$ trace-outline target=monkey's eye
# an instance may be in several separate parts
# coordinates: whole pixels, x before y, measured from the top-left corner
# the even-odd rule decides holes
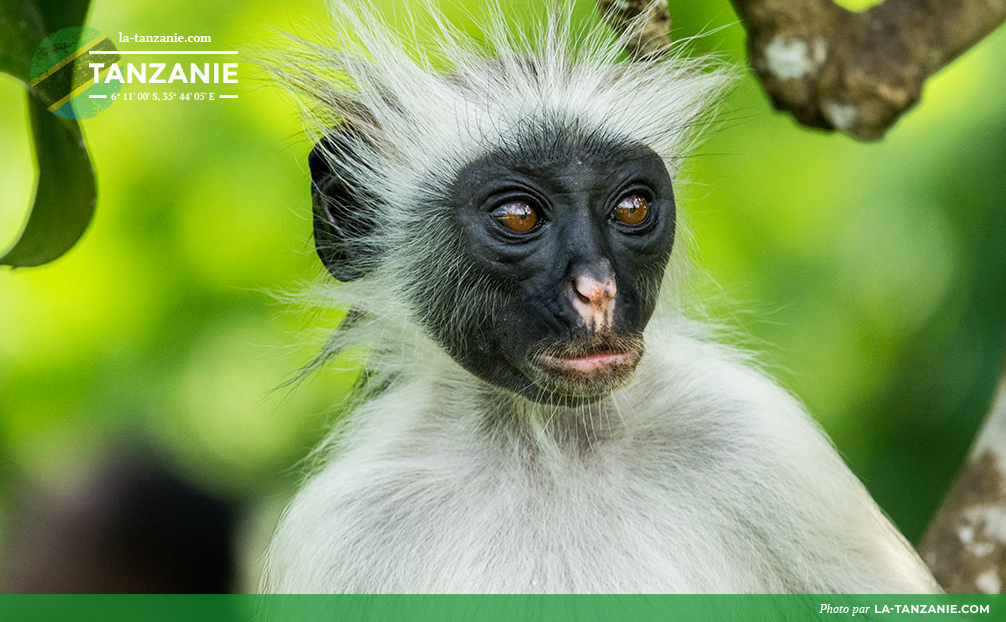
[[[632,194],[622,198],[615,208],[612,214],[613,219],[623,224],[631,226],[639,225],[646,219],[649,212],[649,203],[646,198],[639,195]]]
[[[539,221],[538,212],[528,203],[521,201],[513,201],[504,204],[492,211],[490,214],[495,220],[508,229],[518,233],[527,233],[536,227]]]

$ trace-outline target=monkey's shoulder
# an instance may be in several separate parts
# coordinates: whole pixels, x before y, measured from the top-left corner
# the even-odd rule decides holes
[[[633,385],[585,411],[553,413],[554,417],[591,417],[592,436],[575,443],[559,442],[545,430],[522,438],[504,429],[488,434],[480,418],[451,412],[435,391],[409,403],[392,391],[364,407],[364,420],[346,431],[330,464],[298,494],[273,545],[272,564],[287,566],[279,575],[302,591],[610,591],[740,592],[745,591],[913,591],[926,588],[915,558],[798,403],[772,381],[714,344],[676,338],[648,357]]]

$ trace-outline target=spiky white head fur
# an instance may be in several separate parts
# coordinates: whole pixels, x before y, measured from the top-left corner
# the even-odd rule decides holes
[[[289,49],[275,53],[268,67],[297,98],[315,141],[343,122],[366,134],[377,148],[374,152],[347,158],[347,154],[335,153],[374,194],[386,198],[384,222],[390,224],[371,244],[405,250],[397,254],[405,264],[382,262],[374,277],[387,276],[389,293],[405,282],[396,271],[415,269],[408,249],[441,232],[416,211],[417,198],[451,183],[461,166],[535,128],[550,124],[565,124],[572,133],[614,136],[648,146],[663,158],[673,177],[679,172],[681,161],[697,140],[696,124],[708,117],[708,104],[722,95],[732,71],[707,60],[670,56],[649,61],[619,62],[622,46],[602,24],[578,32],[569,21],[570,6],[552,11],[533,39],[517,36],[498,8],[488,13],[480,41],[449,25],[434,11],[436,30],[431,37],[433,48],[405,44],[401,35],[380,19],[375,9],[363,10],[337,1],[331,5],[336,31],[326,45],[297,39]],[[373,284],[363,298],[371,301],[380,284]]]

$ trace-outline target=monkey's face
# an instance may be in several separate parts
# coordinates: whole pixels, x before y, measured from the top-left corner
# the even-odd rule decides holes
[[[459,265],[450,278],[433,280],[418,307],[429,331],[461,365],[484,380],[542,402],[560,398],[594,398],[629,383],[644,351],[643,331],[654,310],[662,276],[672,248],[675,224],[675,209],[670,178],[661,157],[648,148],[590,136],[580,139],[560,135],[527,139],[514,148],[492,152],[462,168],[444,202],[459,242],[442,250],[442,258],[456,257]]]
[[[378,154],[364,137],[342,129],[323,140],[311,155],[316,239],[319,254],[334,277],[348,281],[366,276],[373,267],[387,261],[403,268],[405,282],[398,284],[423,328],[465,369],[491,384],[542,402],[597,398],[630,382],[644,351],[643,331],[653,312],[674,239],[675,209],[670,176],[661,158],[647,146],[577,131],[566,126],[552,131],[536,128],[460,168],[447,185],[434,181],[403,222],[388,221],[380,194],[359,179],[369,160],[364,154]],[[407,240],[407,248],[389,248],[394,240]]]

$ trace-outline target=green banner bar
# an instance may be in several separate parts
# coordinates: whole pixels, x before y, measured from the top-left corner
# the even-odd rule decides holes
[[[697,595],[499,596],[415,596],[411,595],[351,596],[157,595],[0,595],[0,622],[309,622],[372,621],[376,622],[533,621],[563,622],[652,621],[736,621],[941,620],[1006,620],[1006,596],[792,595]]]

